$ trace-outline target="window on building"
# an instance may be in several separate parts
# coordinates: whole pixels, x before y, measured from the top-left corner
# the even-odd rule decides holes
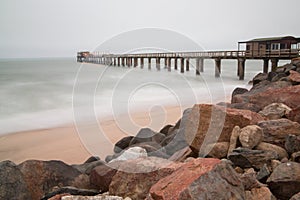
[[[291,49],[297,49],[297,44],[291,44]]]
[[[280,44],[280,49],[287,49],[287,44],[283,43]]]
[[[271,45],[271,49],[274,50],[279,50],[280,44],[278,43],[272,43]]]

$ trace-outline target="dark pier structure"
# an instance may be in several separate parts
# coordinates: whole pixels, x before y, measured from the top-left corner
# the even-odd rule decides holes
[[[244,80],[245,70],[245,63],[247,59],[263,60],[263,72],[267,73],[269,68],[269,61],[271,61],[271,69],[272,71],[276,70],[279,60],[289,60],[300,56],[300,38],[297,38],[290,36],[284,37],[261,38],[248,41],[238,42],[238,50],[234,51],[214,51],[192,52],[181,52],[159,53],[124,54],[102,54],[98,52],[77,52],[77,62],[81,62],[101,64],[116,66],[122,66],[135,67],[139,66],[143,69],[145,58],[148,64],[148,68],[151,69],[151,64],[153,60],[155,61],[157,70],[160,70],[162,58],[164,60],[165,66],[170,72],[172,67],[171,64],[173,59],[174,64],[173,68],[183,73],[190,70],[190,62],[193,58],[196,62],[196,75],[200,75],[200,73],[204,71],[204,59],[215,59],[215,77],[220,77],[221,71],[221,63],[222,59],[234,59],[238,61],[237,74],[240,80]]]

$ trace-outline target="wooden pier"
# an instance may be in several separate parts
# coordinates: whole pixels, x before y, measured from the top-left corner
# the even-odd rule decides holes
[[[271,61],[271,69],[272,71],[276,70],[279,60],[289,60],[300,56],[300,38],[296,38],[289,36],[286,37],[274,38],[257,39],[244,42],[238,42],[238,51],[217,51],[195,52],[180,52],[158,53],[125,54],[104,54],[97,52],[77,52],[77,61],[81,62],[101,64],[121,67],[135,67],[139,66],[143,69],[146,58],[149,70],[151,68],[151,64],[154,59],[158,71],[161,67],[161,60],[164,60],[164,65],[170,72],[172,68],[172,59],[174,64],[173,68],[177,71],[180,66],[180,72],[183,73],[190,70],[190,63],[193,58],[196,64],[196,75],[200,75],[200,73],[204,71],[204,59],[214,59],[215,63],[215,77],[220,77],[221,71],[221,61],[224,59],[234,59],[238,61],[237,74],[240,80],[244,80],[245,70],[245,63],[247,59],[263,60],[263,72],[267,73],[269,68],[269,61]],[[246,50],[240,50],[242,44],[246,44]]]

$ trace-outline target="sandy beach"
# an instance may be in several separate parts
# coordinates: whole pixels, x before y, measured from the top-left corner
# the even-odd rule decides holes
[[[156,132],[165,124],[175,124],[182,114],[184,108],[178,107],[165,107],[162,109],[157,109],[151,110],[150,114],[146,111],[141,111],[131,114],[132,121],[135,125],[135,129],[127,128],[117,122],[126,121],[124,116],[120,116],[116,119],[110,118],[103,120],[99,120],[99,125],[110,143],[110,145],[102,145],[101,142],[96,140],[97,137],[92,135],[90,139],[93,140],[92,146],[81,137],[86,133],[79,132],[75,124],[68,124],[60,127],[56,127],[47,129],[27,131],[3,135],[0,138],[0,161],[6,160],[10,160],[18,164],[28,159],[49,160],[61,160],[69,164],[83,163],[92,153],[91,149],[96,148],[99,152],[101,159],[105,159],[105,155],[112,153],[113,144],[126,135],[134,135],[138,132],[132,132],[136,130],[136,128],[149,127],[150,124]],[[151,121],[151,119],[164,119],[159,123]],[[88,124],[85,126],[94,126]]]

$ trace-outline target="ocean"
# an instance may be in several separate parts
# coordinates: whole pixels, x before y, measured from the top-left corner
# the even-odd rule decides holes
[[[152,62],[152,69],[148,70],[147,61],[144,68],[116,67],[92,64],[78,64],[74,58],[44,59],[17,59],[13,60],[5,59],[0,60],[0,134],[14,133],[22,131],[55,127],[76,122],[93,120],[94,118],[103,119],[133,112],[148,111],[156,107],[171,106],[190,106],[196,103],[214,103],[226,101],[235,87],[251,87],[248,83],[254,75],[262,70],[262,61],[246,61],[246,72],[244,81],[239,81],[236,72],[237,64],[235,60],[222,60],[222,69],[221,78],[214,78],[214,61],[205,59],[204,71],[200,76],[196,76],[193,61],[188,72],[183,74],[173,69],[170,73],[164,66],[157,72],[154,60]]]

